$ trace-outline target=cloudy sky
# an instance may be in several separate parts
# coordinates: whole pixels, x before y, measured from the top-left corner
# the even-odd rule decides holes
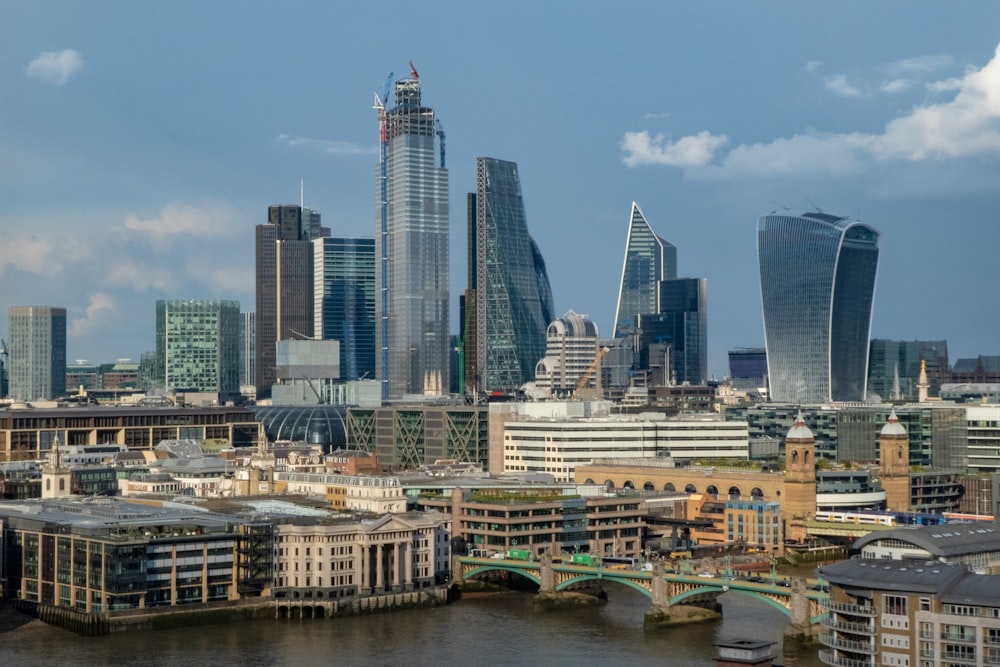
[[[425,103],[435,108],[446,132],[452,215],[452,330],[457,330],[457,298],[466,285],[464,194],[474,188],[474,158],[485,155],[518,162],[529,226],[547,261],[557,308],[591,315],[605,335],[611,332],[631,201],[637,200],[656,232],[678,247],[679,275],[708,278],[710,373],[726,374],[728,348],[763,345],[755,240],[756,218],[775,210],[821,210],[865,221],[883,232],[872,336],[897,339],[948,339],[951,359],[1000,352],[1000,51],[1000,4],[991,2],[647,2],[359,3],[239,1],[37,1],[0,4],[0,292],[0,334],[10,305],[54,305],[69,310],[69,358],[103,363],[152,349],[156,298],[238,299],[246,311],[253,308],[253,229],[273,203],[298,203],[302,180],[306,199],[338,236],[372,236],[378,131],[371,93],[408,74],[411,59],[420,72]]]

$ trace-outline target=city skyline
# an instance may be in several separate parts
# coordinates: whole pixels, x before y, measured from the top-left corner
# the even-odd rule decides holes
[[[63,1],[6,6],[0,28],[9,52],[0,80],[13,103],[0,111],[1,278],[10,286],[0,316],[13,304],[66,306],[69,358],[103,362],[152,350],[154,324],[146,314],[158,298],[236,299],[248,311],[253,299],[253,230],[267,205],[299,202],[303,180],[306,206],[319,211],[335,237],[371,236],[373,174],[379,161],[372,91],[382,93],[388,71],[403,79],[410,59],[419,68],[424,94],[446,125],[450,190],[449,333],[458,333],[458,304],[465,269],[464,194],[474,189],[474,157],[486,154],[518,163],[529,228],[546,260],[557,313],[575,309],[611,333],[620,278],[622,210],[638,200],[653,229],[680,249],[678,275],[703,276],[711,292],[709,374],[725,375],[727,350],[764,345],[755,251],[755,220],[773,210],[828,210],[849,214],[883,232],[871,336],[894,340],[947,340],[951,359],[996,353],[1000,313],[982,300],[1000,233],[992,221],[997,195],[1000,114],[991,100],[1000,78],[995,30],[1000,7],[978,5],[958,11],[931,3],[819,6],[672,6],[635,2],[618,9],[574,5],[569,24],[565,6],[489,8],[446,2],[435,15],[385,21],[396,5],[346,10],[308,3],[285,9],[252,2],[233,8],[184,4],[137,8],[126,2],[104,2],[100,13]],[[260,49],[271,34],[295,30],[297,49]],[[834,50],[815,37],[820,26],[825,34],[850,36],[851,49]],[[484,37],[509,45],[504,59],[481,47]],[[901,25],[900,11],[915,19]]]

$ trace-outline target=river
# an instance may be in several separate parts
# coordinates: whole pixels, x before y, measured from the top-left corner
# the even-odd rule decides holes
[[[734,592],[723,595],[723,621],[646,631],[642,625],[649,598],[624,586],[607,584],[608,604],[592,608],[532,613],[530,593],[507,593],[465,598],[445,607],[336,619],[260,621],[172,630],[131,632],[101,637],[82,637],[33,622],[29,632],[22,628],[0,634],[0,665],[122,665],[205,667],[241,666],[252,667],[331,665],[508,665],[557,667],[563,665],[676,665],[680,667],[713,667],[715,651],[714,642],[720,639],[745,638],[779,641],[788,619],[781,612]],[[801,667],[818,667],[815,647],[799,657]]]

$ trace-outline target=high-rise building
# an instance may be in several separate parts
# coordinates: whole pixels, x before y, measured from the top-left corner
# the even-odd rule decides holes
[[[273,205],[268,207],[268,223],[256,226],[255,256],[256,260],[256,320],[255,361],[257,396],[264,399],[270,396],[270,388],[275,382],[275,345],[278,340],[310,338],[313,333],[313,251],[311,240],[329,235],[329,229],[321,227],[319,213],[298,205]]]
[[[240,307],[238,301],[158,300],[156,304],[156,355],[157,375],[166,389],[235,395],[239,393],[239,355]]]
[[[51,400],[66,394],[67,324],[65,308],[42,306],[11,306],[8,311],[9,343],[9,397],[15,400],[26,401],[41,399]]]
[[[255,352],[256,334],[255,329],[256,318],[254,312],[242,312],[241,316],[239,337],[240,335],[239,352],[240,376],[239,382],[241,386],[256,386],[256,373],[255,368],[256,356]]]
[[[868,394],[878,396],[884,400],[917,400],[921,366],[921,361],[924,361],[931,395],[935,396],[939,394],[942,377],[946,377],[949,367],[946,341],[897,341],[882,339],[871,339],[870,346],[868,373]]]
[[[383,384],[383,399],[397,399],[407,394],[437,395],[443,393],[449,380],[450,343],[448,301],[449,235],[448,173],[444,165],[444,137],[433,109],[422,105],[419,76],[411,65],[411,77],[394,82],[395,106],[390,109],[383,108],[384,100],[376,105],[380,112],[381,157],[376,180],[375,238],[378,267],[376,278],[378,297],[376,303],[377,377]],[[440,164],[436,162],[435,135],[440,135]]]
[[[870,225],[819,212],[811,212],[800,215],[772,214],[759,218],[757,230],[763,317],[771,401],[783,402],[861,401],[865,399],[869,341],[880,233]]]
[[[767,386],[767,357],[765,348],[737,348],[728,352],[729,363],[729,378],[732,386],[741,389],[755,389]]]
[[[660,281],[660,311],[656,313],[639,313],[638,328],[640,332],[640,350],[647,355],[651,354],[651,350],[660,349],[664,355],[663,367],[669,370],[663,383],[701,385],[707,381],[707,280],[703,278],[684,278]],[[652,368],[658,366],[659,359],[649,359],[648,364],[643,364],[642,368]]]
[[[480,156],[476,161],[476,192],[469,195],[468,243],[469,247],[469,288],[475,291],[473,321],[475,335],[467,339],[474,344],[465,348],[466,384],[478,391],[511,393],[533,379],[537,362],[545,356],[547,327],[554,317],[551,291],[544,263],[528,230],[516,163]]]
[[[548,325],[546,332],[546,354],[536,365],[535,374],[537,389],[545,393],[558,396],[571,396],[582,382],[581,389],[598,387],[601,380],[600,370],[596,365],[599,361],[599,333],[597,325],[586,315],[578,314],[571,310]]]
[[[677,278],[677,252],[675,247],[655,234],[643,214],[637,203],[633,201],[632,205],[615,322],[615,336],[626,335],[636,329],[636,319],[639,314],[660,313],[659,282]]]
[[[325,237],[314,240],[314,338],[340,341],[339,354],[340,380],[356,380],[362,378],[374,379],[376,370],[375,309],[375,243],[373,238],[337,238]]]

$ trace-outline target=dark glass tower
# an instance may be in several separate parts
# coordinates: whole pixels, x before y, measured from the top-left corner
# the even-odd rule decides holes
[[[314,240],[314,284],[316,335],[323,340],[340,340],[340,378],[344,380],[375,379],[375,243],[373,238],[327,238]]]
[[[772,214],[759,218],[757,230],[762,303],[771,400],[781,402],[862,401],[865,397],[870,329],[879,249],[879,232],[870,226],[841,217],[816,212],[800,215]]]
[[[295,205],[274,205],[268,207],[268,223],[256,226],[255,256],[256,260],[256,321],[255,360],[257,396],[261,398],[270,397],[271,386],[275,383],[276,344],[278,340],[307,338],[313,336],[313,249],[310,240],[329,235],[329,229],[320,226],[320,213]]]
[[[641,355],[645,355],[640,364],[646,368],[655,367],[661,363],[669,370],[669,377],[665,377],[665,384],[680,384],[703,385],[707,380],[707,280],[703,278],[683,278],[659,282],[660,313],[639,313],[638,321]],[[649,359],[652,350],[662,350],[669,358],[665,360]]]
[[[481,156],[476,161],[476,193],[468,195],[470,291],[466,298],[467,315],[471,317],[472,325],[466,328],[466,385],[479,391],[512,393],[534,378],[535,366],[546,354],[546,328],[553,318],[554,310],[551,291],[544,263],[537,246],[528,231],[517,167],[515,163]]]
[[[448,176],[441,150],[441,165],[436,164],[435,137],[439,130],[433,109],[422,106],[419,77],[414,69],[411,78],[395,81],[395,106],[391,109],[380,109],[382,159],[376,181],[375,245],[378,267],[376,273],[376,298],[377,377],[383,384],[383,399],[397,399],[407,394],[441,394],[446,392],[449,379],[450,346],[448,301],[449,237]]]
[[[632,205],[615,322],[615,337],[626,335],[635,329],[637,315],[660,313],[658,282],[677,278],[677,261],[676,248],[655,234],[646,220],[637,203],[633,201]]]

